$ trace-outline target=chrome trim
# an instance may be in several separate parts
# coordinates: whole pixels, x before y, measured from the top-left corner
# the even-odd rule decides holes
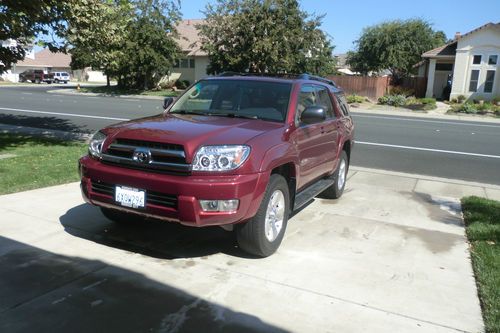
[[[172,150],[143,147],[113,143],[108,146],[108,149],[123,151],[130,152],[132,153],[134,151],[138,148],[143,148],[147,149],[154,155],[159,155],[169,157],[185,158],[185,152],[183,151]]]
[[[133,160],[134,159],[122,157],[102,153],[100,158],[104,161],[138,167],[142,167],[146,169],[167,170],[176,171],[187,172],[191,171],[191,165],[189,164],[167,163],[163,162],[157,162],[152,160],[147,164],[138,163]]]

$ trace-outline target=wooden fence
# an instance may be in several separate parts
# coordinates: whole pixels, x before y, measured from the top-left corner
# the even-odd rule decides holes
[[[327,77],[332,80],[348,94],[355,94],[363,96],[375,101],[380,97],[388,93],[391,87],[390,83],[391,79],[390,77],[377,77],[359,76],[336,75]],[[413,89],[416,97],[424,97],[426,92],[427,78],[416,77],[414,78],[405,78],[400,86],[409,89]]]

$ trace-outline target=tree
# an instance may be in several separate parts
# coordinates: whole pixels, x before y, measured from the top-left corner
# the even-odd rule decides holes
[[[102,69],[107,78],[107,85],[110,85],[110,77],[118,72],[119,59],[124,56],[123,51],[123,46],[127,38],[127,27],[133,18],[133,8],[131,2],[124,0],[82,0],[74,3],[69,12],[68,27],[64,34],[67,41],[71,48],[72,61],[70,66],[74,69],[80,69],[86,67],[90,67]]]
[[[384,22],[380,24],[368,27],[364,29],[359,39],[355,41],[356,51],[348,54],[347,62],[349,63],[353,70],[366,74],[370,71],[378,71],[386,69],[390,70],[395,82],[399,82],[400,79],[409,75],[412,71],[415,64],[421,60],[421,54],[429,50],[444,44],[446,40],[445,34],[441,31],[435,32],[429,23],[420,19],[412,19],[403,21],[399,20]]]
[[[135,18],[129,24],[127,28],[127,36],[126,41],[123,46],[123,51],[124,57],[121,58],[118,71],[119,85],[128,87],[141,88],[147,89],[153,87],[172,67],[175,60],[179,57],[180,49],[175,39],[177,36],[176,26],[181,17],[178,5],[178,2],[166,0],[137,0],[134,2],[135,8]]]
[[[51,35],[51,39],[43,42],[53,50],[63,49],[65,47],[59,44],[53,37],[65,29],[65,23],[72,1],[60,0],[41,0],[31,1],[9,0],[2,0],[0,4],[0,41],[12,39],[17,42],[17,46],[11,47],[0,47],[0,74],[11,68],[12,64],[25,58],[25,50],[32,45],[36,37],[47,36]]]
[[[217,0],[215,4],[208,4],[204,13],[206,17],[205,23],[198,26],[201,38],[201,48],[209,54],[210,62],[208,70],[211,74],[227,71],[264,73],[268,72],[281,73],[294,72],[299,73],[309,71],[316,74],[330,74],[333,69],[334,61],[332,54],[333,47],[324,33],[320,29],[322,16],[313,17],[299,8],[298,0]]]

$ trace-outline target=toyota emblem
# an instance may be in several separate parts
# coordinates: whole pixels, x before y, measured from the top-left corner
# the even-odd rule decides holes
[[[134,161],[143,164],[147,164],[151,162],[151,152],[147,149],[137,148],[134,152],[132,157]]]

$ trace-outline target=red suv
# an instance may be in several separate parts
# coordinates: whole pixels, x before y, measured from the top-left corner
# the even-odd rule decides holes
[[[172,97],[165,99],[163,114],[121,123],[99,130],[90,141],[88,155],[79,160],[82,194],[86,201],[100,207],[105,216],[119,223],[139,215],[176,222],[197,227],[218,225],[227,230],[234,230],[240,247],[251,254],[264,257],[276,251],[282,241],[290,213],[302,207],[320,193],[325,197],[335,199],[341,196],[345,186],[353,140],[354,127],[343,92],[331,81],[305,74],[269,77],[232,73],[200,80],[190,87],[175,102]]]

